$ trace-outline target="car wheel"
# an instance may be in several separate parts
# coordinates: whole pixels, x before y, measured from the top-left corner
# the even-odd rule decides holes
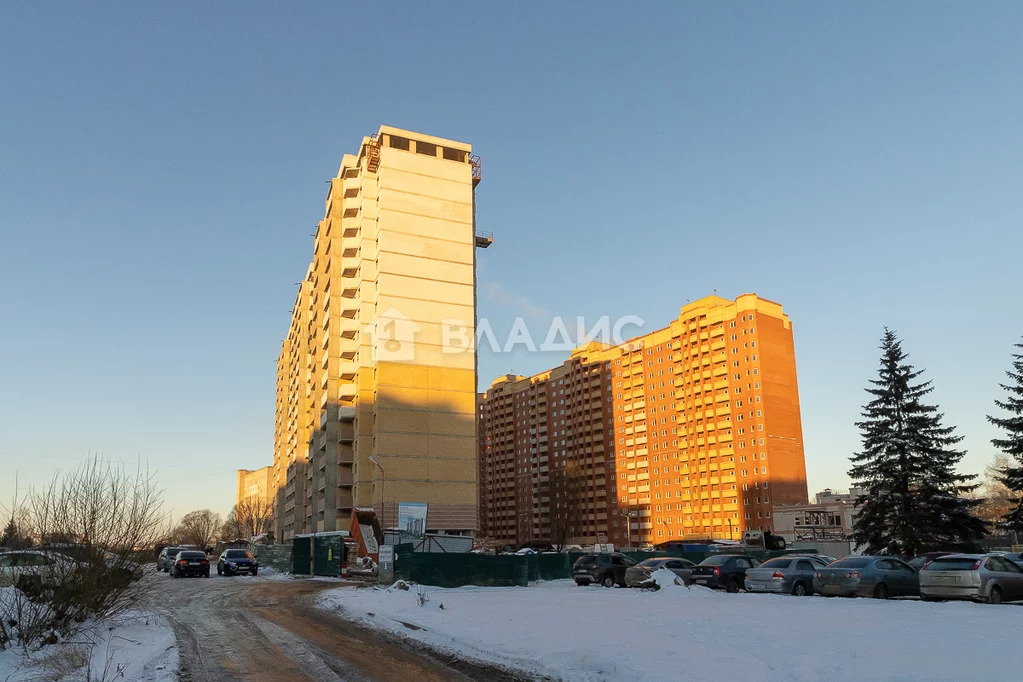
[[[589,584],[588,581],[583,581],[577,580],[575,581],[578,587],[579,586],[585,586]]]
[[[208,570],[204,573],[204,577],[208,579],[210,577],[210,573]]]
[[[807,596],[807,590],[805,584],[801,582],[796,582],[791,593],[795,596]]]
[[[252,577],[253,576],[256,576],[258,573],[258,569],[254,568],[253,568],[251,572]]]
[[[873,597],[877,599],[888,599],[889,595],[888,587],[885,584],[881,583],[874,588]]]
[[[217,568],[217,572],[218,576],[222,576],[223,575],[223,571],[222,567],[218,566]]]
[[[997,605],[1002,603],[1002,592],[999,586],[993,586],[990,591],[988,600],[990,604]]]
[[[610,574],[608,574],[603,577],[601,584],[605,587],[608,588],[614,587],[615,583],[614,575]]]
[[[919,596],[920,596],[920,600],[926,602],[933,602],[938,601],[937,599],[925,593],[921,592]]]
[[[737,580],[733,579],[727,583],[726,588],[726,592],[731,593],[738,593],[740,589],[740,586]]]

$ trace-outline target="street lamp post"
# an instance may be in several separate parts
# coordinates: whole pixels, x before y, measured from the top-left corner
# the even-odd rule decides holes
[[[625,517],[626,521],[627,537],[627,546],[631,549],[631,518],[635,518],[639,516],[638,512],[634,510],[625,510],[620,512],[621,516]]]
[[[384,530],[386,530],[386,526],[384,516],[385,512],[384,481],[384,470],[377,460],[375,455],[368,457],[368,461],[372,462],[379,471],[380,473],[380,491],[381,495],[380,508],[381,509],[380,518],[381,525],[384,526]]]

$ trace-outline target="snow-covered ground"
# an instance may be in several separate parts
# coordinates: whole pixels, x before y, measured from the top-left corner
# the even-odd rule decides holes
[[[132,611],[121,614],[103,622],[86,624],[83,629],[67,641],[28,652],[15,648],[0,651],[0,680],[11,682],[50,680],[63,682],[94,681],[143,682],[172,682],[177,678],[178,654],[173,630],[163,618],[147,612]]]
[[[416,585],[407,591],[394,588],[343,588],[323,593],[320,607],[343,611],[365,623],[464,657],[500,664],[534,675],[573,680],[741,679],[746,680],[892,680],[1014,680],[1023,666],[1023,648],[1019,644],[1019,625],[1023,618],[1023,608],[1017,605],[994,606],[960,602],[926,603],[915,600],[873,600],[715,592],[701,587],[669,586],[657,592],[577,586],[571,581],[554,581],[523,588],[466,587],[454,589],[422,587],[430,600],[420,607]]]

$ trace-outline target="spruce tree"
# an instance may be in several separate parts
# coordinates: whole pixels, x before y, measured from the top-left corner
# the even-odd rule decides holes
[[[1010,415],[1006,417],[987,416],[988,421],[1005,431],[1005,437],[992,439],[991,443],[1010,459],[1010,464],[1001,471],[1000,480],[1013,492],[1012,506],[1004,518],[1004,526],[1016,532],[1023,531],[1023,473],[1023,354],[1016,353],[1012,355],[1012,369],[1006,372],[1012,383],[999,385],[1009,394],[1005,400],[994,400],[997,406]],[[1017,343],[1014,347],[1023,349],[1023,343]]]
[[[0,548],[14,548],[17,535],[17,528],[13,516],[0,534]]]
[[[853,540],[868,553],[882,553],[910,557],[929,550],[944,549],[972,550],[978,547],[987,525],[973,513],[982,500],[965,497],[978,486],[970,483],[976,476],[958,474],[954,469],[965,453],[953,448],[963,438],[954,434],[954,427],[942,425],[942,416],[937,407],[921,402],[933,389],[930,381],[917,381],[924,372],[909,365],[899,339],[886,327],[880,348],[882,352],[879,375],[866,390],[873,397],[862,410],[863,421],[856,423],[862,434],[862,451],[851,458],[853,465],[848,474],[864,492],[857,500],[860,507],[853,526]]]

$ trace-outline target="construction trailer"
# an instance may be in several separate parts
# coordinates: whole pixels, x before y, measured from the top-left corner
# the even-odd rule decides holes
[[[347,568],[347,557],[351,549],[346,545],[350,535],[349,531],[332,531],[328,532],[295,535],[292,540],[292,551],[291,574],[296,575],[308,575],[338,577],[345,575]]]

